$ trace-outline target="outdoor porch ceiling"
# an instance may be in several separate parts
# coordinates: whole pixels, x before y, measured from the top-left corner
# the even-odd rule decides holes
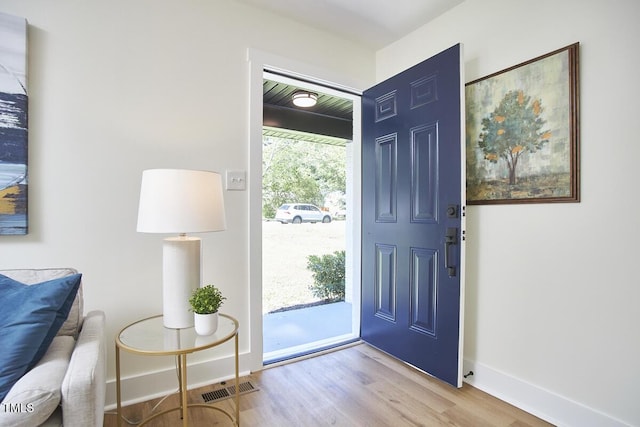
[[[263,135],[323,143],[334,145],[342,145],[351,140],[353,131],[353,110],[352,101],[318,92],[318,98],[315,107],[303,108],[293,105],[292,100],[293,93],[298,90],[307,90],[299,87],[265,79],[263,83]]]
[[[263,137],[270,137],[286,139],[298,141],[304,141],[328,145],[341,146],[345,146],[352,139],[339,138],[325,135],[321,135],[286,129],[277,128],[268,126],[263,126]]]

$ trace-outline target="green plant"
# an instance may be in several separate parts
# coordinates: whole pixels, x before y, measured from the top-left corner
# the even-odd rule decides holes
[[[219,289],[212,285],[206,285],[206,286],[195,289],[189,300],[192,312],[199,314],[209,314],[217,312],[219,308],[227,297],[224,297]]]
[[[314,284],[309,287],[313,295],[324,300],[339,301],[344,300],[345,294],[345,251],[337,251],[332,254],[328,254],[320,256],[312,255],[308,256],[308,261],[307,268],[313,272]]]

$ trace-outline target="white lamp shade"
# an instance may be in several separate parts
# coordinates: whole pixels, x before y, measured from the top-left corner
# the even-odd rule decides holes
[[[226,224],[221,175],[215,172],[190,170],[170,169],[153,169],[143,171],[138,214],[137,231],[149,233],[186,233],[220,231],[226,229]]]

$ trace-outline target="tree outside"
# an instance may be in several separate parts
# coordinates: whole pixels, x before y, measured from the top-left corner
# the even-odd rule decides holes
[[[344,194],[346,186],[346,151],[344,146],[337,146],[301,141],[271,137],[264,137],[263,142],[263,218],[274,218],[276,211],[281,204],[294,202],[310,203],[323,208],[328,195],[338,192]]]

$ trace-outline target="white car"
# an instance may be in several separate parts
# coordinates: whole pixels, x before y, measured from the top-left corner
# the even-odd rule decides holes
[[[295,203],[285,204],[280,206],[276,212],[275,219],[284,224],[290,223],[297,224],[304,222],[309,222],[314,223],[319,222],[326,223],[330,223],[332,219],[330,213],[321,211],[317,206],[311,204]]]

